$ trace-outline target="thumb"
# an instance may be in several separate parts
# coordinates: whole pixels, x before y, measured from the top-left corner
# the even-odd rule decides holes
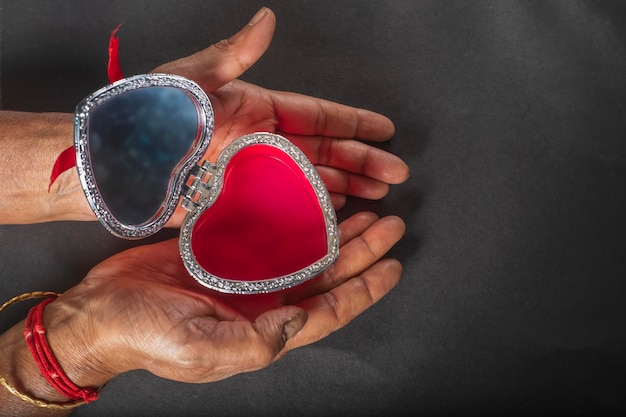
[[[275,354],[278,354],[283,348],[286,342],[302,329],[308,318],[306,310],[293,306],[288,306],[277,309],[268,311],[258,316],[253,325],[256,331],[263,336],[266,342],[275,347]]]
[[[262,7],[253,17],[247,25],[234,35],[190,56],[160,66],[151,72],[176,74],[195,81],[208,93],[237,78],[255,63],[260,58],[270,45],[276,25],[276,19],[274,14],[268,7]]]

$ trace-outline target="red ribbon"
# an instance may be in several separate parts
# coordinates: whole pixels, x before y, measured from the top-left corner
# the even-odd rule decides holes
[[[74,147],[73,146],[64,150],[57,158],[55,162],[50,176],[50,180],[48,190],[49,193],[52,185],[59,175],[63,172],[75,166],[76,164],[76,156]]]
[[[112,32],[110,37],[108,51],[108,63],[107,70],[110,84],[111,83],[122,79],[123,77],[119,61],[119,38],[115,36],[121,26],[121,22]]]
[[[121,22],[111,33],[109,41],[108,52],[108,61],[107,70],[109,82],[112,83],[122,79],[123,77],[119,61],[119,39],[116,35],[121,26]],[[61,173],[76,166],[76,157],[74,147],[69,147],[62,152],[57,158],[52,169],[48,190],[49,193],[52,185]]]

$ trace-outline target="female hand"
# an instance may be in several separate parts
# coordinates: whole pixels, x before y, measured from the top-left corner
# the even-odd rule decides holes
[[[219,153],[230,143],[239,136],[257,131],[263,131],[281,134],[301,148],[318,170],[330,193],[335,208],[339,209],[345,204],[347,195],[368,199],[380,199],[386,195],[390,184],[402,183],[408,176],[408,167],[401,159],[392,154],[360,141],[384,142],[394,135],[394,125],[387,117],[373,112],[299,94],[270,90],[236,79],[259,59],[269,46],[275,29],[276,20],[272,11],[263,7],[240,32],[193,55],[160,66],[151,72],[177,74],[197,82],[209,96],[215,112],[215,131],[206,158],[214,162]],[[184,211],[179,210],[169,225],[180,225]]]
[[[345,325],[391,290],[400,279],[401,263],[392,259],[380,260],[404,234],[404,223],[398,217],[392,216],[380,219],[373,213],[361,212],[342,222],[339,227],[341,246],[340,256],[334,265],[318,277],[285,293],[273,309],[262,311],[249,311],[246,302],[232,303],[201,287],[189,277],[180,259],[176,240],[133,248],[112,257],[93,268],[79,285],[67,291],[46,308],[44,318],[51,347],[58,355],[62,365],[77,384],[87,386],[99,385],[120,373],[134,369],[145,369],[160,377],[187,382],[209,382],[265,367],[289,350],[315,342]]]
[[[343,207],[348,195],[369,199],[379,199],[386,195],[390,184],[402,183],[408,176],[408,167],[400,158],[361,141],[383,142],[390,139],[394,133],[394,125],[388,118],[379,114],[299,94],[269,90],[235,79],[259,59],[271,42],[276,22],[274,14],[264,7],[240,32],[193,55],[160,66],[153,71],[182,75],[197,82],[209,96],[215,112],[215,132],[206,156],[211,161],[236,137],[256,131],[265,131],[282,134],[301,148],[317,169],[329,190],[336,209]],[[0,224],[23,224],[63,220],[96,220],[89,205],[80,186],[76,170],[67,170],[48,188],[52,165],[61,152],[72,144],[73,114],[12,112],[2,110],[0,114],[0,176],[5,182],[0,192]],[[185,211],[180,207],[167,225],[176,227],[181,226]],[[21,172],[19,178],[15,177],[15,172]]]
[[[396,259],[382,259],[389,250],[403,235],[406,226],[400,218],[391,216],[380,219],[373,213],[360,212],[339,224],[340,255],[335,264],[319,276],[288,291],[279,293],[273,308],[261,310],[233,297],[224,300],[193,281],[182,264],[176,239],[130,249],[113,256],[93,268],[83,280],[46,307],[43,320],[48,342],[59,363],[71,380],[79,386],[92,387],[102,385],[117,375],[135,369],[145,369],[158,376],[172,380],[195,383],[216,381],[236,374],[260,369],[277,360],[288,351],[317,341],[343,327],[389,292],[401,278],[402,266]],[[0,374],[13,386],[41,400],[58,403],[68,401],[55,391],[42,376],[24,342],[22,321],[0,336]],[[36,408],[0,388],[0,414],[32,416],[60,416],[70,411]]]

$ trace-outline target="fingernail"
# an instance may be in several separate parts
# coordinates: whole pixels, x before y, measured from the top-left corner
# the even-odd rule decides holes
[[[282,330],[283,338],[284,343],[291,338],[301,330],[305,323],[307,314],[305,310],[301,310],[295,315],[283,324]]]
[[[252,26],[256,24],[262,20],[268,13],[268,8],[266,7],[262,7],[253,17],[249,22],[247,25]]]

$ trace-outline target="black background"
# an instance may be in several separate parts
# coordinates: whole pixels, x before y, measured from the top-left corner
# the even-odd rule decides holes
[[[406,237],[390,252],[405,265],[402,282],[385,298],[339,332],[311,346],[298,349],[265,370],[210,384],[192,385],[163,380],[140,370],[114,378],[96,402],[75,411],[76,416],[283,416],[379,415],[394,411],[413,415],[490,414],[557,414],[582,415],[619,412],[626,410],[626,219],[626,3],[615,1],[384,1],[308,0],[80,1],[3,0],[0,15],[1,100],[3,109],[72,112],[77,101],[106,84],[107,43],[110,32],[120,22],[120,60],[125,76],[146,72],[162,63],[188,55],[236,32],[264,4],[276,12],[278,24],[272,47],[242,78],[269,88],[300,92],[382,112],[396,122],[397,134],[384,148],[403,157],[411,167],[411,178],[378,203],[352,199],[339,218],[362,209],[401,216],[407,223]],[[29,290],[67,290],[99,261],[136,243],[117,240],[96,223],[61,223],[0,227],[1,300]],[[27,304],[5,311],[1,323],[3,330],[26,315]],[[175,231],[165,230],[148,242],[175,236]]]

